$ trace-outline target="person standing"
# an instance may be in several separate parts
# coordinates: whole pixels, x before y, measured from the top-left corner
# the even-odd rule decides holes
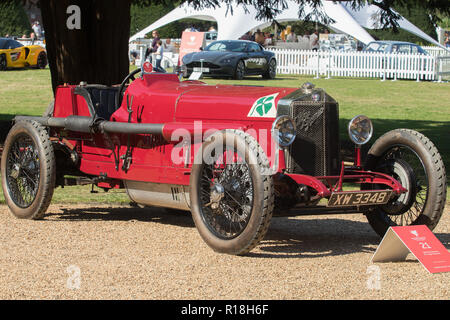
[[[36,34],[33,32],[30,33],[31,45],[35,45],[34,44],[36,40]]]
[[[316,51],[318,51],[319,47],[319,40],[318,31],[317,29],[311,34],[310,39],[310,44],[311,50]]]
[[[309,43],[310,39],[310,36],[308,31],[305,31],[305,35],[304,33],[303,38],[306,42],[306,39]]]
[[[449,32],[445,32],[444,45],[446,48],[450,48],[450,37]]]
[[[293,29],[291,29],[290,33],[287,35],[286,40],[288,42],[295,42],[297,41],[296,36]]]
[[[268,46],[272,45],[272,38],[270,33],[269,32],[265,32],[264,37],[265,38],[264,43],[264,47],[268,47]]]
[[[152,32],[153,40],[150,48],[147,48],[146,53],[145,51],[144,61],[147,60],[147,57],[150,57],[150,62],[152,62],[152,53],[155,53],[157,49],[157,42],[160,41],[159,34],[157,30],[153,30]]]
[[[32,28],[35,34],[36,38],[36,39],[40,39],[42,36],[42,27],[40,25],[39,21],[35,20],[32,26]]]
[[[155,55],[155,60],[154,71],[163,73],[167,72],[162,68],[161,64],[163,57],[164,50],[163,47],[162,42],[160,39],[156,44],[156,51],[154,55]]]
[[[261,45],[264,45],[265,38],[263,34],[260,29],[257,29],[257,32],[255,34],[255,39],[254,41]]]

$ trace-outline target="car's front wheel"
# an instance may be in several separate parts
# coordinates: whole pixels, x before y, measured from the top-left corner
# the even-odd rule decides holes
[[[235,70],[234,78],[237,80],[242,80],[244,78],[245,74],[245,65],[243,61],[241,59],[237,64]]]
[[[196,226],[201,236],[206,243],[217,252],[239,255],[245,254],[254,248],[264,236],[267,230],[271,219],[274,206],[274,190],[272,177],[269,173],[269,163],[263,151],[255,139],[249,135],[239,130],[226,130],[215,133],[207,139],[198,153],[192,168],[190,184],[190,198],[192,215]]]
[[[6,57],[3,53],[1,56],[0,54],[0,71],[3,71],[7,69],[7,62]]]
[[[446,175],[444,163],[439,153],[433,143],[421,133],[407,129],[398,129],[386,133],[375,142],[369,151],[366,164],[366,169],[384,173],[393,177],[401,183],[408,191],[398,196],[394,196],[387,204],[369,209],[366,215],[370,224],[379,235],[383,236],[390,226],[424,225],[433,230],[441,218],[446,200]],[[371,185],[375,188],[383,188],[381,186]]]

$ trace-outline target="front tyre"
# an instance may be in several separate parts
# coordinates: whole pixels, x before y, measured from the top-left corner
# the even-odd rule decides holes
[[[0,54],[0,71],[5,71],[7,68],[7,62],[6,55],[4,54]]]
[[[394,197],[385,205],[371,208],[366,214],[368,220],[373,229],[382,237],[390,226],[425,225],[431,230],[435,228],[443,212],[446,199],[446,174],[444,164],[438,150],[430,140],[421,133],[407,129],[398,129],[386,133],[375,142],[369,151],[366,163],[366,169],[388,174],[401,182],[402,186],[406,188],[408,192]]]
[[[245,66],[244,61],[240,60],[237,64],[235,70],[234,78],[237,80],[242,80],[244,78],[245,74]]]
[[[46,129],[35,121],[18,121],[11,129],[6,139],[1,161],[1,170],[2,186],[5,200],[11,211],[16,217],[26,219],[39,219],[43,216],[51,201],[55,185],[56,172],[54,151]]]
[[[190,183],[190,198],[192,215],[196,226],[201,236],[206,243],[217,252],[239,255],[247,253],[255,247],[266,234],[272,216],[274,205],[274,190],[272,177],[269,171],[269,163],[263,151],[255,139],[249,135],[239,130],[225,130],[216,133],[209,137],[203,144],[201,150],[197,153],[191,174]]]

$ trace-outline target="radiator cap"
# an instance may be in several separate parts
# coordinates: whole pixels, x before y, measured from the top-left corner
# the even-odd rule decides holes
[[[310,91],[315,88],[315,85],[309,82],[305,82],[301,87],[304,91]]]

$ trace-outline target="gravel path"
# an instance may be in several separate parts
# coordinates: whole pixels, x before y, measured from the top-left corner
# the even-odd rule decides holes
[[[178,214],[159,209],[144,209],[93,204],[89,205],[52,205],[43,221],[20,220],[13,217],[5,206],[0,206],[0,299],[450,299],[450,273],[429,274],[411,254],[406,262],[370,264],[370,260],[380,241],[362,215],[337,215],[289,218],[274,218],[265,239],[248,256],[240,257],[218,254],[212,251],[200,238],[189,214]],[[446,247],[450,247],[450,220],[448,207],[434,233]]]

